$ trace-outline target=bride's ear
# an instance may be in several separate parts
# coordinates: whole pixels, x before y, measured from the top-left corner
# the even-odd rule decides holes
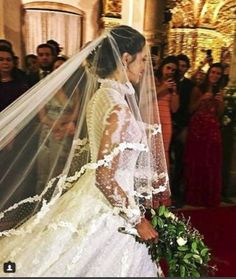
[[[127,66],[132,60],[132,56],[128,53],[126,52],[122,54],[121,59],[122,63],[126,68]]]

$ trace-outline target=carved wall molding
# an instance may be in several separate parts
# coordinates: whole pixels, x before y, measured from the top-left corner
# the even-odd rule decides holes
[[[122,0],[103,0],[102,5],[103,3],[103,12],[102,12],[104,17],[108,17],[121,18],[122,4]]]
[[[111,28],[121,24],[121,19],[117,18],[107,17],[102,17],[101,19],[103,27],[104,28],[108,30],[111,29]]]
[[[55,2],[45,1],[46,2],[39,1],[35,1],[33,2],[27,3],[23,5],[23,8],[26,9],[36,9],[40,7],[40,9],[45,9],[62,11],[74,13],[82,15],[84,15],[84,12],[78,8],[71,5],[69,3],[67,4]]]
[[[227,48],[232,51],[233,50],[234,18],[233,14],[236,9],[236,0],[183,0],[171,8],[172,16],[172,20],[170,24],[169,49],[171,53],[176,52],[181,50],[182,52],[189,53],[193,60],[193,65],[198,66],[199,61],[203,60],[205,55],[204,50],[208,49],[212,49],[213,53],[214,61],[219,61],[220,59],[222,48]],[[191,42],[193,45],[193,52],[195,52],[195,59],[191,53],[188,46]],[[182,46],[177,46],[174,48],[171,46],[173,43],[182,44]],[[197,37],[197,40],[191,37]]]
[[[163,43],[168,40],[166,38],[166,33],[162,31],[158,30],[153,30],[151,31],[145,31],[144,34],[147,41],[147,44],[152,45],[160,45],[158,44]]]
[[[182,0],[179,4],[175,5],[175,7],[171,10],[173,15],[172,14],[171,28],[177,28],[179,27],[184,28],[188,27],[203,28],[207,28],[216,30],[221,33],[225,34],[232,34],[232,27],[233,17],[233,13],[236,8],[236,0],[198,0],[200,1],[192,0]]]

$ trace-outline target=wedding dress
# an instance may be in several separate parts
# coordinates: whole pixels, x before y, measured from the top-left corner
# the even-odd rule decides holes
[[[129,228],[134,226],[134,220],[120,216],[115,205],[122,200],[122,192],[128,197],[131,213],[136,212],[136,221],[142,216],[136,203],[134,183],[136,161],[141,152],[145,151],[145,143],[143,131],[129,109],[126,99],[127,94],[132,94],[132,88],[111,80],[102,80],[100,87],[90,101],[87,111],[87,121],[92,163],[88,164],[79,175],[67,179],[69,189],[48,209],[46,205],[36,214],[15,230],[14,234],[9,237],[1,237],[0,242],[0,263],[11,261],[16,263],[16,273],[7,274],[0,270],[0,276],[49,276],[106,277],[152,277],[161,275],[161,271],[151,259],[145,244],[138,243],[133,235],[123,233],[118,231],[121,227]],[[94,166],[101,165],[103,161],[109,168],[109,172],[103,173],[104,167],[99,173]],[[122,155],[119,160],[114,161],[122,148]],[[110,155],[104,158],[104,154],[107,154],[108,149]],[[113,185],[114,180],[118,183],[118,187]],[[115,194],[114,198],[110,199],[113,193]],[[126,214],[129,216],[129,209]]]

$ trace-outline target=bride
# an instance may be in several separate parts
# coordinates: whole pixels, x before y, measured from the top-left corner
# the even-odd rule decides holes
[[[0,138],[0,147],[8,168],[0,182],[0,186],[4,191],[4,197],[1,201],[0,228],[1,265],[10,261],[16,264],[15,276],[32,276],[125,277],[146,277],[163,276],[157,264],[152,261],[145,244],[135,241],[135,235],[146,241],[158,241],[158,234],[145,217],[145,206],[150,206],[159,199],[169,194],[168,181],[160,126],[155,95],[155,88],[150,57],[145,46],[145,39],[139,32],[128,26],[117,26],[88,45],[84,49],[32,89],[0,115],[0,129],[4,132]],[[64,90],[69,102],[78,93],[80,109],[71,147],[60,175],[53,177],[53,169],[48,170],[48,180],[42,192],[32,197],[20,198],[21,188],[34,187],[25,180],[37,163],[37,158],[43,150],[40,142],[35,149],[35,136],[40,132],[40,124],[37,120],[37,115],[59,90]],[[62,141],[68,132],[68,123],[61,121],[65,118],[62,111],[55,123],[57,134],[55,140]],[[27,163],[22,164],[21,158],[30,148],[34,147],[33,157],[27,157]],[[48,134],[43,141],[43,145],[47,144],[47,138],[55,134],[54,125],[49,125]],[[29,125],[33,136],[26,134]],[[0,270],[0,276],[11,275]]]

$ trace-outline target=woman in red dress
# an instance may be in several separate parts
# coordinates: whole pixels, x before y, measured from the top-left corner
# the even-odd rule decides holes
[[[211,65],[203,82],[199,87],[195,87],[191,95],[190,110],[193,114],[189,124],[185,153],[185,187],[185,198],[187,204],[198,206],[215,207],[220,204],[222,177],[221,178],[222,160],[222,143],[220,125],[220,117],[222,116],[224,108],[223,95],[221,84],[223,75],[223,69],[221,63],[215,63]]]

